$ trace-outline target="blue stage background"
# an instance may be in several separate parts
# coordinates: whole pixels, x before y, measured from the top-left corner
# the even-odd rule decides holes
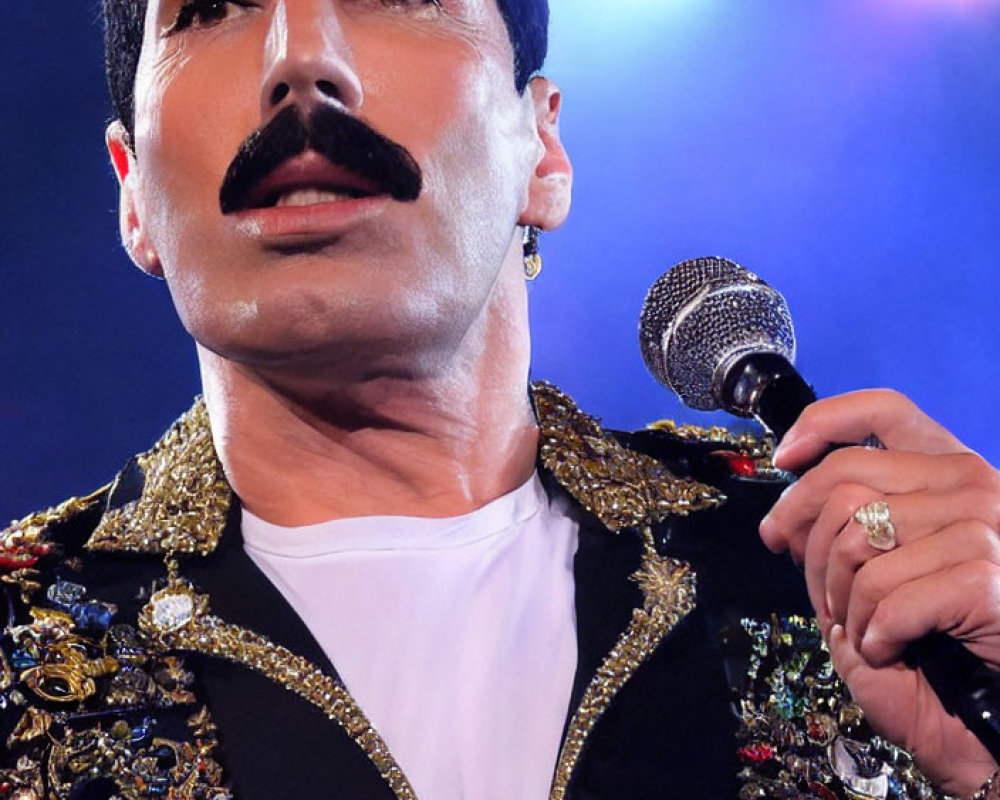
[[[798,326],[801,368],[824,395],[865,386],[893,386],[907,393],[994,463],[1000,463],[1000,443],[994,421],[1000,377],[996,307],[1000,286],[1000,3],[963,0],[553,0],[553,49],[548,71],[565,89],[563,133],[578,170],[575,208],[565,228],[542,239],[547,271],[531,289],[534,321],[534,374],[554,380],[615,427],[633,427],[659,416],[718,421],[683,409],[646,376],[634,341],[637,313],[647,286],[672,263],[695,255],[723,254],[753,268],[787,295]],[[117,244],[116,192],[101,144],[106,117],[97,5],[91,0],[9,4],[0,61],[0,176],[4,190],[0,243],[3,283],[0,319],[0,517],[9,518],[109,481],[128,454],[147,447],[198,391],[194,351],[173,315],[165,288],[132,268]]]

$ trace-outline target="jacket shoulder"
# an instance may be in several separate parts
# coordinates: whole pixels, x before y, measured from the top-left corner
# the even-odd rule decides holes
[[[772,460],[776,440],[768,433],[753,431],[739,431],[719,426],[707,427],[680,423],[667,419],[652,422],[644,428],[633,431],[616,431],[615,434],[625,446],[660,460],[675,472],[714,485],[726,484],[735,478],[762,484],[787,483],[792,476],[774,467]]]
[[[0,575],[7,576],[25,570],[34,570],[65,551],[79,549],[99,520],[111,486],[110,484],[84,496],[72,497],[54,506],[13,521],[0,532]],[[4,582],[9,582],[5,576]]]
[[[774,438],[765,434],[733,431],[720,427],[706,428],[663,421],[637,431],[617,434],[623,444],[663,463],[673,473],[714,487],[726,500],[717,507],[696,515],[669,518],[657,530],[657,546],[660,552],[691,564],[699,577],[699,598],[704,608],[719,616],[768,616],[773,613],[812,615],[802,574],[786,553],[775,554],[765,547],[757,531],[761,520],[796,476],[773,467]]]

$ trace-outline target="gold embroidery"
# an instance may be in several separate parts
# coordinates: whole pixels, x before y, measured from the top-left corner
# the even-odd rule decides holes
[[[0,692],[6,691],[13,683],[13,671],[2,649],[0,649]]]
[[[79,729],[73,726],[64,726],[59,737],[53,737],[46,759],[46,776],[52,800],[65,800],[76,795],[93,777],[108,778],[115,782],[116,796],[126,800],[148,800],[151,796],[178,800],[232,800],[232,793],[224,786],[222,766],[213,758],[218,744],[214,726],[205,708],[187,719],[187,726],[196,738],[194,742],[179,741],[155,736],[151,719],[134,726],[124,719],[119,719],[107,726]]]
[[[42,800],[46,797],[44,783],[42,775],[42,763],[37,759],[24,756],[19,758],[14,769],[0,769],[0,785],[3,785],[7,797],[19,800]]]
[[[719,506],[727,499],[716,488],[674,476],[664,465],[649,456],[626,449],[602,430],[597,420],[581,412],[571,399],[549,384],[535,383],[531,389],[541,432],[540,460],[568,492],[612,531],[640,528],[645,546],[640,567],[633,577],[644,596],[643,608],[634,610],[631,622],[590,682],[572,718],[559,757],[550,796],[552,800],[563,800],[589,734],[623,686],[673,629],[695,607],[695,575],[687,563],[661,556],[654,550],[651,526],[673,514],[682,515]]]
[[[21,568],[9,573],[0,574],[0,583],[6,583],[17,587],[22,601],[26,605],[30,603],[34,595],[41,587],[40,578],[41,574],[39,570],[28,568]]]
[[[534,383],[532,392],[541,432],[540,461],[573,496],[614,531],[656,523],[670,514],[683,514],[719,506],[726,499],[717,489],[694,481],[678,478],[652,457],[626,449],[603,431],[597,420],[581,412],[572,400],[548,383]],[[157,554],[184,552],[206,554],[215,549],[222,534],[232,495],[213,445],[207,411],[200,397],[190,411],[180,418],[151,451],[136,458],[146,478],[140,499],[106,514],[86,546],[96,551],[123,550]]]
[[[166,587],[153,594],[140,616],[140,627],[161,651],[178,650],[192,651],[235,662],[256,671],[317,707],[331,720],[339,724],[375,765],[383,779],[388,783],[399,800],[417,800],[414,791],[383,740],[341,682],[325,673],[306,659],[258,634],[209,615],[207,596],[197,594],[189,583],[176,575],[175,565],[170,563],[170,580]]]
[[[104,487],[85,497],[72,498],[53,508],[32,514],[18,521],[14,521],[0,533],[0,581],[17,587],[23,603],[30,604],[35,593],[41,588],[40,571],[34,568],[40,561],[59,551],[47,538],[49,528],[93,507],[100,502],[108,487]]]
[[[668,419],[654,422],[649,425],[650,429],[660,431],[682,441],[690,441],[706,443],[716,443],[733,447],[755,459],[766,460],[769,464],[775,448],[775,438],[770,434],[759,435],[749,432],[736,433],[724,427],[716,426],[707,428],[696,425],[680,425],[674,421]]]
[[[559,758],[549,800],[563,800],[587,738],[616,695],[639,667],[656,649],[660,643],[695,606],[695,575],[688,565],[678,560],[659,556],[648,542],[652,534],[647,529],[644,533],[647,539],[641,566],[633,578],[639,585],[644,597],[643,609],[634,609],[629,627],[606,658],[586,689],[580,705],[572,717]]]
[[[662,464],[649,456],[625,448],[603,431],[597,420],[579,410],[572,400],[549,383],[534,383],[533,397],[541,433],[540,458],[543,464],[572,496],[616,533],[627,528],[639,528],[659,522],[672,514],[685,515],[691,512],[713,508],[725,502],[725,496],[715,488],[690,480],[677,478]]]
[[[50,712],[29,706],[24,713],[7,740],[7,747],[13,747],[40,739],[48,734],[54,719]]]
[[[635,576],[644,597],[644,607],[635,610],[630,624],[586,690],[582,704],[573,717],[560,757],[551,797],[557,800],[564,795],[587,737],[618,691],[694,604],[694,574],[686,564],[659,556],[652,547],[650,526],[674,514],[683,515],[723,504],[726,497],[713,487],[677,477],[655,459],[623,447],[567,397],[549,384],[537,383],[531,388],[541,433],[540,461],[574,498],[612,530],[639,529],[645,537],[644,555]],[[207,412],[200,398],[150,452],[136,458],[146,478],[140,499],[105,515],[86,547],[92,551],[125,550],[161,554],[190,553],[208,554],[217,546],[233,496],[213,446]],[[190,650],[236,662],[252,668],[321,709],[331,720],[338,722],[366,753],[401,800],[415,798],[413,790],[377,732],[343,686],[303,658],[258,635],[209,615],[202,599],[172,571],[167,587],[154,595],[144,612],[141,626],[164,651],[173,648]]]
[[[98,686],[94,679],[116,672],[118,662],[101,653],[98,645],[76,632],[73,618],[62,610],[34,607],[30,609],[31,624],[11,628],[8,632],[15,645],[29,661],[19,673],[17,681],[43,700],[55,704],[78,703],[94,695]]]
[[[84,497],[73,497],[54,507],[27,516],[20,520],[11,522],[7,528],[0,532],[0,555],[9,556],[22,548],[42,541],[47,530],[51,525],[68,519],[94,506],[110,486],[106,486]]]
[[[202,398],[198,398],[192,408],[175,423],[153,449],[136,458],[145,478],[140,499],[105,514],[86,546],[93,551],[127,550],[148,553],[197,553],[206,555],[214,550],[221,536],[232,499],[232,494],[213,445],[207,410]]]

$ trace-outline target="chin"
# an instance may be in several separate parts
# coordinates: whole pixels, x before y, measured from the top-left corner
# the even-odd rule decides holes
[[[215,313],[199,315],[190,321],[188,331],[200,345],[226,360],[255,369],[321,372],[329,377],[332,370],[345,378],[409,372],[423,374],[445,361],[459,349],[469,326],[458,324],[462,317],[454,307],[442,308],[440,304],[415,302],[412,294],[405,305],[393,304],[389,298],[373,303],[347,300],[342,295],[334,298],[337,302],[320,303],[314,295],[308,301],[291,304],[242,299]]]

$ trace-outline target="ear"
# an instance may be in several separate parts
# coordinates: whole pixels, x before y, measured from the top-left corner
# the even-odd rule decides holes
[[[559,120],[562,98],[558,87],[546,78],[536,76],[528,87],[533,105],[536,130],[541,147],[541,154],[529,184],[528,202],[518,221],[518,225],[532,225],[543,230],[551,230],[560,226],[568,215],[571,203],[572,167],[559,135]]]
[[[122,243],[134,263],[146,273],[159,278],[163,278],[163,270],[158,254],[146,235],[137,201],[137,177],[135,159],[128,132],[118,119],[108,125],[106,132],[106,143],[112,165],[118,179],[120,188],[119,209],[119,221]]]

